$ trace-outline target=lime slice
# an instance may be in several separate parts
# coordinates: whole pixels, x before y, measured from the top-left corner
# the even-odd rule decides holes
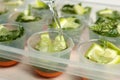
[[[99,54],[103,54],[103,50],[101,46],[100,46],[95,43],[93,44],[92,44],[88,50],[85,55],[88,59],[95,61],[96,61],[97,58],[96,53],[97,51]]]
[[[54,48],[53,49],[54,52],[56,52],[66,49],[67,47],[64,37],[62,35],[58,35],[55,39],[53,45]]]
[[[113,49],[109,48],[104,49],[104,48],[99,45],[95,43],[93,44],[92,45],[87,52],[85,56],[89,59],[98,63],[106,64],[110,62],[115,58],[118,56],[117,51]]]
[[[103,10],[102,10],[98,12],[100,15],[107,14],[112,14],[113,12],[113,10],[109,9],[105,9]]]
[[[95,43],[93,44],[92,44],[88,50],[85,55],[86,57],[91,58],[91,55],[92,57],[95,52],[96,49],[98,52],[103,52],[103,51],[102,47]]]
[[[44,52],[48,52],[52,49],[50,49],[52,45],[51,40],[48,33],[45,33],[40,36],[42,38],[40,40],[35,47],[37,50]]]
[[[105,52],[101,55],[98,55],[97,63],[98,62],[104,64],[106,64],[112,61],[117,55],[117,51],[114,50],[109,48],[103,49],[104,51]],[[98,53],[97,52],[97,54],[98,54]]]
[[[76,5],[74,5],[74,9],[77,14],[82,15],[85,13],[84,7],[83,7],[78,4]]]

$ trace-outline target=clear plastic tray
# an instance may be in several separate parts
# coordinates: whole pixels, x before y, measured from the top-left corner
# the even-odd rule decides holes
[[[10,59],[15,60],[22,63],[32,65],[49,69],[63,72],[71,74],[78,76],[86,77],[95,80],[119,80],[120,76],[120,68],[119,70],[120,65],[102,65],[90,62],[84,62],[87,61],[83,58],[80,59],[80,55],[77,52],[77,48],[73,49],[72,53],[71,51],[70,59],[61,58],[53,56],[43,55],[44,54],[31,55],[29,55],[34,53],[32,53],[27,51],[27,47],[26,46],[24,50],[22,49],[20,49],[8,46],[0,45],[0,50],[13,53],[15,54],[1,53],[0,54],[1,57]],[[56,0],[56,2],[58,10],[65,4],[75,4],[81,2],[82,2],[83,6],[88,6],[92,7],[92,11],[91,15],[90,15],[93,21],[95,21],[95,13],[96,11],[101,9],[108,8],[114,9],[119,11],[120,7],[120,6],[118,3],[117,5],[110,3],[111,4],[102,2],[101,3],[96,1],[97,2],[84,0],[83,1],[77,0]],[[48,62],[39,63],[39,60],[42,60],[40,59],[45,60],[50,61],[50,62],[58,64],[65,64],[63,65],[56,65],[52,64],[50,65],[46,63]],[[86,29],[83,33],[82,38],[88,40],[89,38],[89,36],[87,31]],[[35,59],[36,60],[29,60],[29,57],[31,57]],[[3,78],[5,74],[2,74],[2,71],[0,75],[2,77],[3,75]],[[67,67],[63,66],[66,65],[67,65]],[[14,80],[14,78],[18,79],[15,77],[13,77]],[[20,57],[21,55],[22,57],[22,58]],[[14,72],[13,75],[15,75]],[[24,79],[26,79],[25,77]],[[89,25],[89,22],[88,23]],[[6,76],[7,78],[7,75]]]

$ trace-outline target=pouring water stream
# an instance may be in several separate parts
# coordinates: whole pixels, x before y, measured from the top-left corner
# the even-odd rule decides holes
[[[57,30],[59,31],[59,35],[63,35],[62,29],[59,19],[58,12],[57,12],[54,0],[43,0],[49,7],[51,12],[52,12],[53,17],[55,22],[57,25]]]

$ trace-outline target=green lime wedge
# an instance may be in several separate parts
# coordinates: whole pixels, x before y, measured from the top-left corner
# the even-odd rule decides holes
[[[80,27],[81,23],[79,22],[75,22],[80,20],[74,17],[69,17],[65,19],[67,19],[67,21],[65,25],[64,23],[64,28],[69,28],[67,29],[71,28],[69,29],[75,29],[79,27]]]
[[[74,9],[77,14],[82,15],[85,13],[84,7],[83,7],[78,4],[76,5],[74,5]]]
[[[64,26],[67,22],[68,23],[67,19],[62,17],[60,18],[59,19],[61,26],[61,28],[64,28]],[[52,25],[51,23],[50,27],[57,28],[57,26],[56,22],[52,22]],[[60,28],[59,25],[58,28]]]
[[[45,33],[40,36],[40,40],[35,47],[35,49],[36,49],[43,52],[58,52],[67,48],[66,42],[63,36],[61,35],[56,36],[54,40],[51,40],[51,39],[48,33]]]
[[[58,20],[60,20],[60,22],[62,29],[75,29],[81,26],[80,20],[74,17],[70,17],[64,18],[66,17],[62,17]],[[54,22],[49,26],[56,28],[57,28],[57,26],[55,22]]]
[[[75,22],[77,19],[78,21],[78,19],[74,17],[72,17],[62,18],[64,17],[60,18],[60,22],[63,29],[74,29],[80,27],[80,23]]]
[[[37,8],[48,8],[47,4],[46,4],[40,0],[36,0],[36,5],[32,7]]]
[[[52,44],[51,41],[51,40],[48,33],[45,33],[40,36],[42,38],[40,40],[35,47],[37,50],[44,52],[49,52]]]
[[[105,9],[98,12],[100,15],[108,14],[112,14],[113,12],[113,10],[109,9]]]
[[[23,16],[22,19],[25,20],[34,20],[36,18],[33,16]]]
[[[58,35],[55,39],[53,43],[53,48],[54,46],[53,51],[56,52],[63,50],[67,48],[66,42],[63,36],[62,35]]]
[[[61,19],[60,17],[60,23],[62,28],[64,28],[66,24],[67,23],[68,23],[67,19],[62,17]]]
[[[113,49],[109,48],[105,48],[105,49],[99,45],[95,43],[93,44],[92,45],[88,50],[85,56],[89,59],[98,63],[106,64],[110,62],[118,56],[117,51]]]

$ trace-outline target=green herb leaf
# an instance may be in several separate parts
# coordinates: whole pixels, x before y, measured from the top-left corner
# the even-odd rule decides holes
[[[95,24],[89,28],[91,29],[91,30],[100,35],[105,36],[112,37],[116,37],[120,36],[120,35],[117,29],[118,22],[116,22],[112,20],[108,20],[98,19],[96,23],[97,24]]]
[[[67,4],[63,6],[61,10],[62,12],[75,14],[75,12],[73,8],[74,5]]]
[[[5,27],[0,29],[0,42],[9,41],[11,41],[21,37],[24,33],[24,31],[23,27],[20,26],[17,30],[10,30],[10,31],[6,28]],[[0,25],[0,27],[1,27],[1,26]]]

